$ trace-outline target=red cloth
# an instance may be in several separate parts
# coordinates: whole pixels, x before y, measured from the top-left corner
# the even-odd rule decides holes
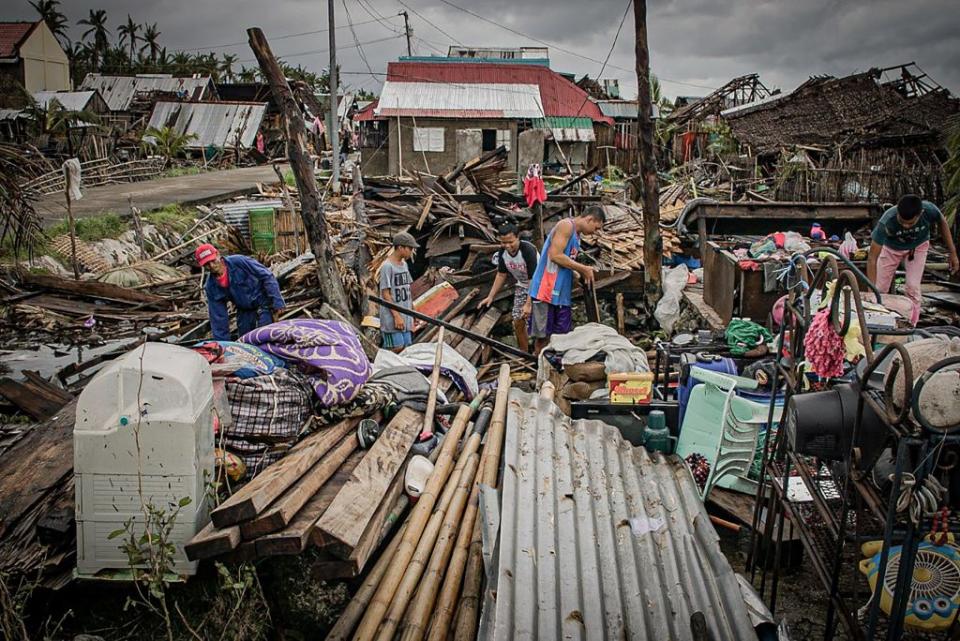
[[[786,237],[785,233],[781,232],[776,232],[770,236],[773,240],[777,248],[782,249],[784,248]]]
[[[224,271],[222,275],[216,276],[217,284],[226,289],[229,285],[229,279],[228,270],[224,268]]]
[[[537,202],[546,202],[547,198],[544,181],[540,177],[524,178],[524,189],[523,191],[528,207],[532,207]]]

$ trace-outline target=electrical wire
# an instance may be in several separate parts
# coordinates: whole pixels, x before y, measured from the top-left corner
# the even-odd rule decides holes
[[[626,8],[617,29],[615,36],[604,60],[600,70],[597,76],[598,79],[602,77],[610,57],[616,45],[623,26],[630,10],[633,5],[633,0],[628,0]],[[590,97],[589,93],[585,92],[584,99],[576,113],[576,117],[579,117],[583,108],[586,104]]]
[[[342,4],[344,8],[352,36],[360,57],[366,67],[372,78],[376,79],[376,77],[360,43],[353,25],[352,17],[349,11],[346,0],[341,0]]]
[[[441,2],[490,24],[501,28],[514,34],[575,57],[596,63],[601,64],[602,61],[565,48],[553,43],[546,41],[499,23],[468,9],[460,6],[454,3],[450,0],[440,0]],[[668,79],[660,76],[658,76],[659,81],[715,91],[716,88],[698,84]],[[610,64],[609,67],[620,70],[633,73],[636,69],[629,69]]]
[[[458,45],[463,46],[463,44],[453,36],[445,31],[437,25],[421,14],[418,11],[401,0],[397,0],[399,4],[412,12],[426,23]]]
[[[275,54],[275,57],[279,59],[284,59],[301,56],[329,53],[329,49],[321,49],[319,50],[313,50],[294,53],[282,54]],[[368,41],[361,43],[356,43],[359,45],[368,45],[393,40],[404,37],[402,34]],[[237,64],[243,64],[257,62],[257,59],[248,59],[237,61]]]
[[[204,51],[250,45],[248,41],[237,42],[193,48],[186,48],[178,49],[178,51],[188,52],[195,51]],[[310,35],[314,35],[323,33],[327,33],[330,29],[320,29],[311,31],[270,37],[271,42]],[[375,19],[353,24],[359,26],[381,21],[377,19]],[[345,25],[336,27],[337,30],[348,28]]]

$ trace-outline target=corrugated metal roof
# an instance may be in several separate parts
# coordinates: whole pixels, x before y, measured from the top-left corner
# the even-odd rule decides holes
[[[638,119],[638,107],[636,101],[610,100],[601,100],[596,102],[603,114],[615,119]],[[654,112],[656,113],[656,106],[654,105]]]
[[[262,199],[258,200],[244,199],[238,201],[223,203],[215,206],[215,210],[221,212],[225,221],[230,225],[238,229],[244,237],[249,237],[249,214],[250,210],[271,208],[277,210],[282,208],[284,203],[279,199]]]
[[[94,90],[85,90],[81,91],[39,91],[33,94],[34,99],[42,109],[48,108],[49,102],[54,99],[61,104],[63,108],[69,111],[82,111],[87,108],[88,104],[97,92]]]
[[[378,116],[420,116],[494,118],[535,118],[543,116],[539,86],[529,84],[503,84],[481,83],[452,84],[429,82],[399,82],[387,80],[384,84],[376,111]]]
[[[38,22],[0,22],[0,57],[6,58],[17,56],[19,47]]]
[[[678,640],[691,639],[690,616],[702,611],[714,641],[757,638],[735,574],[720,549],[717,537],[689,471],[677,457],[653,456],[623,440],[617,429],[597,421],[571,420],[550,401],[533,394],[511,390],[507,422],[495,604],[483,614],[493,639],[623,639]]]
[[[141,92],[159,91],[176,93],[184,90],[189,100],[196,101],[209,98],[208,90],[212,85],[210,77],[175,77],[163,74],[148,74],[133,76],[112,76],[89,73],[83,80],[80,89],[95,89],[99,91],[111,111],[124,111],[128,109],[136,93]]]
[[[218,148],[236,146],[238,139],[241,147],[249,147],[253,145],[261,122],[267,107],[267,103],[189,103],[160,101],[155,104],[148,126],[159,128],[170,125],[179,134],[193,134],[197,137],[188,143],[187,148],[194,149],[203,149],[211,145]]]
[[[539,99],[542,110],[537,116],[583,116],[612,125],[613,120],[603,115],[599,108],[580,87],[561,75],[545,67],[527,64],[467,63],[456,64],[413,62],[390,62],[385,83],[426,83],[450,86],[461,86],[478,84],[493,85],[536,85],[539,89]]]
[[[591,142],[596,140],[592,121],[588,118],[563,117],[534,118],[531,124],[534,129],[546,129],[550,137],[559,142]]]

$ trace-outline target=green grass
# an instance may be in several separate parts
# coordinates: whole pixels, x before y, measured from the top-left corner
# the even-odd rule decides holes
[[[158,210],[147,212],[142,215],[142,219],[148,223],[160,227],[168,226],[180,232],[185,231],[192,225],[196,216],[196,211],[192,208],[185,208],[178,204],[169,204]]]
[[[170,167],[163,172],[160,177],[177,177],[201,174],[203,171],[202,167],[194,165],[188,165],[186,166],[176,166]]]
[[[78,238],[84,241],[91,242],[111,238],[116,238],[129,229],[128,223],[123,221],[119,215],[113,212],[108,212],[94,216],[76,219],[76,233]],[[46,232],[51,239],[69,233],[68,221],[63,220],[50,227]]]

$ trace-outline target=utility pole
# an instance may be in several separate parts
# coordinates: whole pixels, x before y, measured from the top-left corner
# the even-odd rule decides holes
[[[405,9],[401,15],[403,16],[405,24],[405,31],[407,50],[408,57],[412,57],[411,42],[411,38],[412,32],[409,25],[408,13]]]
[[[350,317],[349,307],[341,276],[337,269],[329,232],[322,209],[321,197],[314,172],[314,165],[306,150],[307,134],[303,116],[280,66],[275,58],[261,29],[252,28],[247,31],[250,45],[257,59],[263,74],[270,86],[275,101],[282,113],[289,163],[295,177],[301,204],[300,214],[310,247],[315,257],[320,292],[326,302],[342,316]]]
[[[329,105],[330,119],[328,129],[332,150],[332,189],[334,194],[340,194],[339,120],[338,115],[338,79],[336,55],[335,22],[335,7],[334,0],[328,0],[329,36],[330,62],[329,78],[330,92]]]
[[[643,248],[645,291],[647,303],[652,306],[659,300],[662,292],[662,239],[659,228],[659,195],[657,169],[653,145],[653,129],[650,78],[650,72],[646,17],[646,0],[634,0],[636,70],[638,82],[639,168],[639,192],[642,198],[644,238]],[[638,190],[635,180],[634,193]]]

